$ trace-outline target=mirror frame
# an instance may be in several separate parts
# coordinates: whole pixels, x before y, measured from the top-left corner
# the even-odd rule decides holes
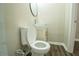
[[[32,3],[29,3],[30,10],[32,15],[35,17],[38,15],[38,6],[37,9],[36,16],[34,13],[32,9]]]

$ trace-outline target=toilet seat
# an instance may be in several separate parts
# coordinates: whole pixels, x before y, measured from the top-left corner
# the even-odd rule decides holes
[[[46,49],[51,46],[46,42],[42,41],[35,41],[34,44],[33,42],[31,46],[37,49]]]
[[[32,50],[39,53],[45,53],[46,52],[47,53],[50,48],[50,46],[47,42],[41,41],[35,41],[35,42],[31,44],[31,46]],[[41,51],[42,52],[40,52],[40,51]]]

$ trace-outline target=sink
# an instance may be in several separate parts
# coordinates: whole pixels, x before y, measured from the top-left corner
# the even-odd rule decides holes
[[[47,24],[35,24],[36,29],[46,29],[47,28]]]

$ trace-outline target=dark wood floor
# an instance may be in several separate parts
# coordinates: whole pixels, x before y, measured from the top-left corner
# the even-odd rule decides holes
[[[50,44],[51,47],[49,51],[45,56],[79,56],[79,41],[75,41],[74,50],[73,54],[66,51],[63,46],[59,45],[54,45]],[[28,54],[28,56],[29,56],[29,55]]]
[[[63,46],[59,45],[51,45],[50,51],[45,55],[48,56],[73,56],[73,54],[66,51],[65,50]]]
[[[46,55],[45,53],[45,56],[73,56],[73,54],[66,51],[63,46],[59,45],[54,45],[50,44],[50,45],[51,46],[49,51]],[[27,56],[31,56],[32,55],[31,51]],[[28,49],[26,48],[25,46],[24,50]],[[17,56],[19,56],[18,54]],[[22,47],[22,49],[23,49],[23,48]],[[75,50],[75,52],[76,52],[76,51]]]
[[[79,41],[75,41],[74,50],[74,54],[75,56],[79,56]]]

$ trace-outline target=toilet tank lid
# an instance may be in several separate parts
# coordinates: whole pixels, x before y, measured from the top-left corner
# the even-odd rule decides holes
[[[21,38],[21,44],[23,45],[27,45],[28,44],[27,39],[27,28],[22,27],[20,28]]]

